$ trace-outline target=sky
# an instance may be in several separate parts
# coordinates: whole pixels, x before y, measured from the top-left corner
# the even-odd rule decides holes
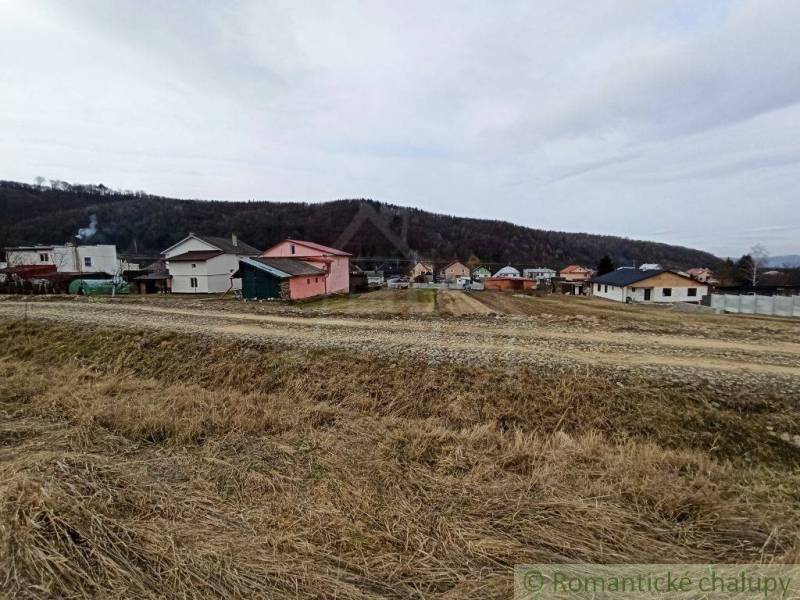
[[[324,201],[341,198],[368,198],[450,214],[505,220],[537,228],[619,235],[701,248],[722,256],[738,256],[760,242],[774,255],[800,252],[800,3],[795,0],[567,0],[314,2],[310,1],[0,0],[0,179],[33,182],[36,176],[186,198]]]

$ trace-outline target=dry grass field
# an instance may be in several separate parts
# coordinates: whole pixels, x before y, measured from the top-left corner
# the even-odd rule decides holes
[[[292,305],[175,298],[59,299],[22,303],[19,297],[0,300],[0,591],[6,597],[277,598],[511,598],[513,564],[530,562],[797,562],[800,558],[800,324],[789,320],[677,313],[665,308],[614,305],[596,300],[414,290],[385,290],[360,296]]]

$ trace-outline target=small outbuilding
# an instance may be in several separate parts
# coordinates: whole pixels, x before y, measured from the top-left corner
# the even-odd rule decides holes
[[[484,289],[489,290],[514,291],[523,291],[535,288],[535,281],[517,276],[495,276],[483,280],[484,285]]]
[[[327,291],[327,273],[321,269],[301,260],[284,257],[262,257],[241,258],[239,262],[239,269],[235,276],[242,279],[242,297],[246,299],[273,299],[296,300],[325,295]]]

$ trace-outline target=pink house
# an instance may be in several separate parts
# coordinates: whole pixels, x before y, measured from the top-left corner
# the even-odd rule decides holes
[[[262,253],[260,257],[280,257],[296,259],[312,265],[320,269],[326,273],[324,288],[323,294],[342,293],[349,293],[349,257],[352,255],[344,251],[307,241],[287,239],[270,248]]]

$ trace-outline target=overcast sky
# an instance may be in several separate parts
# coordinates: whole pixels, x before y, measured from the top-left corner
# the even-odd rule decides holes
[[[84,0],[60,1],[0,0],[0,178],[32,182],[35,176],[195,198],[321,201],[364,197],[453,214],[501,219],[540,228],[613,234],[676,243],[736,257],[759,241],[774,255],[800,252],[800,0],[668,0],[448,2],[441,1],[331,2]]]

